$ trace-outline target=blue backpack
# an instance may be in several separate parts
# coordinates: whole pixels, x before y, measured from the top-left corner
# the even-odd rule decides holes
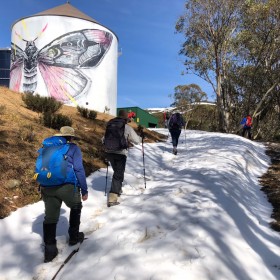
[[[70,145],[64,137],[54,136],[45,139],[42,143],[43,147],[38,150],[39,154],[36,161],[34,178],[41,186],[48,187],[56,186],[61,185],[67,183],[73,183],[77,181],[74,171],[73,167],[67,170],[68,164],[67,155],[66,155],[70,147]]]

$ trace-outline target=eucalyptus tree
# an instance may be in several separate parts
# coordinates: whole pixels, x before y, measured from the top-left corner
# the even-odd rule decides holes
[[[179,85],[175,87],[173,97],[174,101],[171,105],[183,112],[184,117],[187,121],[192,118],[192,113],[195,108],[203,101],[207,101],[207,94],[204,92],[202,90],[197,84],[190,84],[186,85]]]
[[[228,78],[228,69],[232,62],[232,58],[236,52],[235,47],[237,46],[233,43],[238,32],[238,26],[240,18],[240,12],[245,0],[187,0],[185,6],[185,13],[178,20],[176,26],[176,30],[184,35],[185,40],[179,53],[185,56],[185,61],[186,73],[194,73],[211,84],[217,98],[218,119],[220,131],[229,131],[229,109],[231,105],[228,88],[226,86]]]
[[[242,90],[242,101],[248,114],[250,111],[253,116],[255,130],[266,136],[276,134],[280,129],[279,121],[275,122],[274,119],[279,119],[280,97],[280,0],[270,0],[266,1],[260,0],[251,0],[246,2],[241,15],[242,25],[241,30],[238,36],[239,43],[239,61],[245,61],[239,71]]]
[[[207,101],[207,94],[204,92],[202,90],[197,84],[189,84],[187,85],[180,85],[176,86],[174,90],[174,94],[173,99],[174,97],[174,103],[170,105],[173,106],[181,108],[183,110],[185,110],[189,108],[187,106],[204,101]]]

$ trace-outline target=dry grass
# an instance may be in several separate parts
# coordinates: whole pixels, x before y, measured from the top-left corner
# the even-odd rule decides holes
[[[42,126],[39,121],[40,115],[26,108],[20,94],[12,91],[4,87],[0,87],[0,183],[1,187],[0,198],[0,218],[6,217],[11,211],[28,204],[38,201],[40,196],[37,190],[39,186],[32,180],[35,162],[37,155],[37,151],[40,147],[43,139],[57,133],[57,131]],[[71,118],[77,135],[81,139],[75,142],[81,147],[83,155],[84,164],[87,176],[101,167],[105,167],[101,139],[104,134],[104,130],[107,122],[112,116],[100,113],[98,113],[96,120],[85,119],[80,115],[75,107],[63,106],[59,112]],[[145,130],[147,137],[147,142],[162,141],[165,137],[157,133]],[[136,129],[137,125],[133,123],[132,127]]]

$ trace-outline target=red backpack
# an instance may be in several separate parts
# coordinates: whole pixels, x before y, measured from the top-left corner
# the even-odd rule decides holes
[[[252,120],[251,116],[247,116],[245,125],[248,127],[251,127],[252,125]]]

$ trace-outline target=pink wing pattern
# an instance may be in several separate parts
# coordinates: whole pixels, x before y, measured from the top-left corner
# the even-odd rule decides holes
[[[63,68],[54,66],[50,66],[41,63],[39,66],[40,71],[45,82],[47,87],[48,91],[53,98],[62,102],[67,102],[71,100],[76,99],[82,95],[86,91],[90,84],[90,81],[86,78],[84,74],[82,74],[77,70],[70,68]]]
[[[19,92],[20,91],[21,79],[22,81],[23,64],[20,65],[11,70],[10,75],[10,84],[9,88],[15,91]]]
[[[25,56],[24,52],[21,48],[16,45],[12,43],[11,53],[11,57],[12,63],[11,62],[10,81],[10,89],[14,90],[15,91],[19,91],[20,89],[22,78],[23,68],[24,56]]]

